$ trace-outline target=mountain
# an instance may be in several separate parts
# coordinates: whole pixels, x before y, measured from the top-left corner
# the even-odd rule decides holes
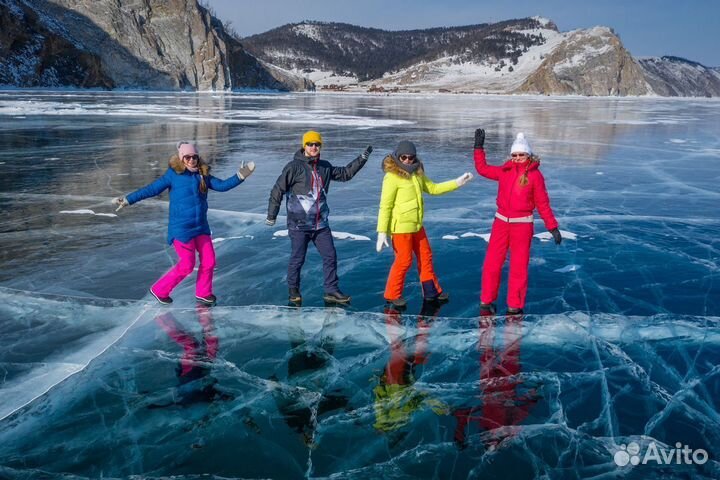
[[[598,96],[629,95],[649,95],[654,93],[644,76],[642,70],[622,44],[620,40],[608,27],[595,27],[590,29],[573,31],[562,35],[562,39],[545,58],[540,66],[515,91],[520,93],[563,94],[578,94]]]
[[[320,89],[367,91],[449,92],[608,95],[720,96],[720,70],[676,57],[634,59],[611,29],[603,26],[561,33],[552,21],[538,17],[456,27],[390,31],[338,23],[308,21],[290,24],[240,40],[196,0],[0,0],[0,85],[30,87],[130,88],[169,90],[223,90],[248,87],[287,90],[314,90],[316,83]]]
[[[531,29],[537,22],[531,19],[507,21],[495,24],[483,24],[459,27],[401,31],[386,31],[340,23],[308,22],[287,25],[242,40],[247,49],[259,58],[287,69],[309,73],[313,71],[328,71],[341,75],[354,76],[361,80],[375,79],[390,71],[408,67],[423,61],[431,61],[443,55],[454,55],[466,61],[478,61],[488,57],[495,59],[506,57],[513,58],[534,44],[541,43],[543,39],[521,33],[520,29]],[[506,52],[508,44],[513,48]]]
[[[0,0],[0,28],[0,84],[35,87],[75,86],[80,87],[213,90],[246,87],[293,90],[313,88],[309,80],[274,67],[268,67],[246,52],[241,43],[225,31],[222,24],[194,0]]]
[[[387,91],[510,93],[525,93],[555,95],[654,95],[717,96],[713,81],[716,70],[704,68],[702,75],[667,61],[656,61],[654,70],[649,67],[650,59],[638,61],[624,48],[620,39],[609,27],[598,27],[561,33],[552,21],[539,16],[487,24],[405,31],[387,31],[338,23],[307,21],[287,25],[243,39],[243,45],[257,58],[313,80],[321,89]],[[690,72],[692,81],[685,77]]]
[[[670,56],[641,58],[639,62],[648,81],[656,93],[665,96],[720,96],[720,69],[709,68],[698,63],[682,58]]]

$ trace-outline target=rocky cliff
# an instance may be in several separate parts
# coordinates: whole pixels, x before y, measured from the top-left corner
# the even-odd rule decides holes
[[[572,32],[552,50],[535,72],[531,74],[515,92],[557,95],[576,94],[597,96],[632,95],[650,95],[654,92],[646,81],[641,68],[623,46],[619,38],[607,27],[596,27],[591,29]]]
[[[99,87],[110,88],[116,85],[104,70],[102,62],[98,56],[87,51],[68,40],[59,26],[48,21],[38,12],[22,3],[5,0],[0,0],[0,85],[9,85],[27,87],[54,87],[64,85],[85,88]]]
[[[56,80],[59,85],[124,87],[131,88],[213,90],[249,87],[279,89],[312,88],[311,82],[276,70],[270,71],[245,50],[237,40],[227,33],[220,22],[194,0],[0,0],[0,5],[13,15],[13,22],[17,25],[15,34],[8,34],[5,45],[15,46],[16,39],[24,36],[32,39],[27,45],[63,44],[71,55],[84,58],[87,65],[84,84],[61,76]],[[36,56],[39,65],[51,62],[53,58],[65,58],[64,51],[49,52],[47,48],[34,47],[31,54],[27,48],[9,48],[10,60],[3,54],[3,62],[23,63],[18,60],[24,55]],[[35,86],[30,80],[14,82],[2,82],[23,86]],[[94,70],[100,73],[96,82],[90,73]],[[22,78],[32,78],[31,74]],[[48,82],[39,83],[48,86]]]

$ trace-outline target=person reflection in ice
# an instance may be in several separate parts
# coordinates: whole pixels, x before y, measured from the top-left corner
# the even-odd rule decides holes
[[[512,437],[518,431],[501,428],[520,425],[529,414],[530,409],[537,403],[540,397],[536,387],[524,384],[521,376],[520,349],[523,315],[507,315],[504,325],[498,326],[494,313],[481,312],[479,323],[479,339],[478,343],[480,372],[478,404],[453,410],[452,414],[457,420],[454,436],[454,441],[461,449],[466,447],[467,438],[471,433],[471,424],[476,423],[479,429],[489,432],[500,429],[493,434],[486,436],[485,445],[488,450],[494,450],[504,438]],[[501,339],[496,339],[497,328],[501,328],[502,335]]]
[[[216,335],[211,311],[208,306],[198,303],[196,307],[197,319],[202,332],[198,338],[179,323],[171,311],[164,312],[156,317],[155,321],[166,334],[182,348],[183,352],[176,369],[179,384],[174,393],[172,402],[160,405],[154,404],[149,408],[159,408],[173,405],[186,406],[197,403],[208,403],[218,400],[230,400],[232,396],[220,391],[216,388],[217,379],[210,374],[212,364],[218,353],[219,341]]]
[[[349,398],[342,391],[339,385],[327,385],[332,378],[333,356],[335,345],[336,313],[330,311],[324,322],[317,342],[309,341],[299,322],[293,322],[288,329],[290,344],[290,356],[287,363],[287,380],[281,384],[277,374],[270,378],[278,383],[278,387],[273,390],[273,397],[286,424],[300,435],[305,445],[312,446],[318,418],[324,414],[340,409],[348,408]]]
[[[419,375],[417,373],[418,366],[426,364],[428,359],[428,336],[433,322],[439,314],[442,302],[424,302],[420,313],[417,317],[417,335],[411,338],[401,338],[402,316],[399,310],[390,305],[385,307],[385,320],[390,341],[390,358],[380,379],[379,383],[374,389],[375,400],[374,405],[376,420],[374,426],[377,431],[387,433],[398,430],[410,423],[411,415],[424,406],[429,406],[438,414],[444,413],[445,406],[439,401],[429,398],[427,394],[413,386]]]

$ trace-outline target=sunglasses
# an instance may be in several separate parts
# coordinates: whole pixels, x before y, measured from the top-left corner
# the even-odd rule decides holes
[[[404,155],[404,154],[399,157],[401,161],[412,160],[413,160],[417,157],[414,155]]]
[[[184,157],[183,155],[183,160],[199,160],[199,156],[197,155],[185,155]]]
[[[310,143],[305,143],[306,147],[316,147],[320,148],[322,144],[318,142],[312,142]]]
[[[511,156],[513,158],[522,157],[526,157],[529,155],[526,153],[512,153]]]

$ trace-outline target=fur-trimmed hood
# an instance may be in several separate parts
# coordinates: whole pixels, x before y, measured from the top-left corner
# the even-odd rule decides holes
[[[396,161],[392,154],[388,154],[383,160],[382,164],[382,168],[384,172],[388,173],[392,173],[406,179],[410,178],[412,174],[407,172],[397,165]],[[414,173],[420,175],[424,175],[424,167],[422,163],[418,158],[415,162],[419,163],[418,169]]]
[[[182,174],[186,169],[186,168],[183,162],[179,157],[178,154],[174,154],[169,160],[168,165],[171,168],[178,174]],[[208,176],[211,168],[204,160],[202,157],[199,157],[198,166],[199,173],[203,176]]]

